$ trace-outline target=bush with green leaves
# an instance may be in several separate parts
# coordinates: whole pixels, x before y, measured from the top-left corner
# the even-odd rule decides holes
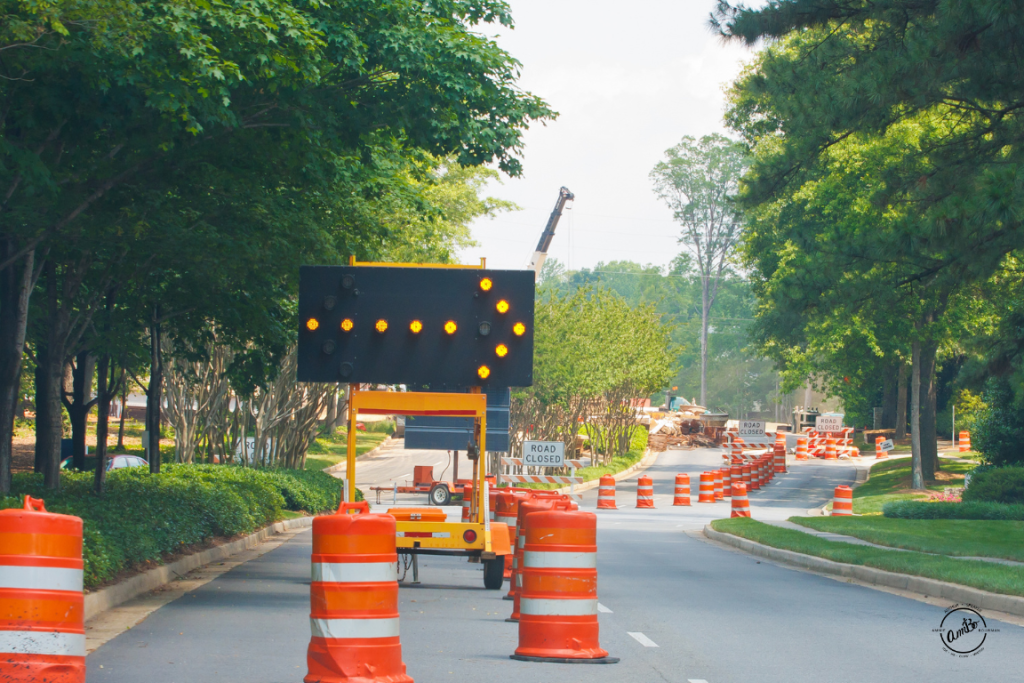
[[[989,502],[1011,504],[1024,504],[1024,467],[996,467],[981,471],[977,469],[972,472],[969,485],[965,489],[963,495],[963,502]]]
[[[1018,505],[988,502],[932,502],[909,500],[901,500],[888,503],[883,506],[883,516],[888,518],[909,519],[940,519],[1024,521],[1024,505]]]
[[[312,513],[336,509],[340,499],[340,481],[321,472],[275,471],[220,465],[169,465],[158,475],[151,475],[146,468],[119,469],[109,472],[106,492],[101,498],[92,492],[93,473],[62,472],[60,491],[44,489],[42,474],[14,474],[11,496],[0,498],[0,508],[21,507],[24,494],[44,499],[48,511],[79,516],[84,522],[85,586],[95,587],[149,562],[160,562],[174,554],[219,537],[232,537],[251,533],[281,518],[283,509],[305,510]]]
[[[995,378],[989,384],[985,393],[986,408],[975,418],[971,438],[972,450],[981,453],[986,461],[995,465],[1024,465],[1024,406],[1021,399],[1017,397],[1009,381],[1004,378]]]

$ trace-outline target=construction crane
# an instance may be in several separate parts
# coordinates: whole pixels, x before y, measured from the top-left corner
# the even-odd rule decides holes
[[[531,258],[527,268],[534,271],[536,275],[539,275],[547,255],[548,249],[554,236],[555,230],[566,203],[574,199],[574,194],[564,186],[559,189],[558,199],[538,243],[536,250]]]

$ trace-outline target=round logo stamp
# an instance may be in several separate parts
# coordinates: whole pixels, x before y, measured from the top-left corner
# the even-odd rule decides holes
[[[984,650],[984,645],[989,634],[1000,631],[988,627],[978,608],[965,604],[958,604],[947,608],[938,628],[931,630],[939,635],[944,651],[955,657],[964,658],[977,655]]]

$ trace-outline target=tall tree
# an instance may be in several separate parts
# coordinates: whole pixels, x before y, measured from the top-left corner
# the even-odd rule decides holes
[[[668,204],[683,229],[679,242],[692,252],[702,284],[700,341],[700,405],[707,405],[707,367],[709,318],[722,279],[741,234],[741,221],[732,200],[744,168],[744,146],[715,133],[697,140],[686,135],[677,146],[666,151],[666,160],[658,163],[650,174],[658,196]]]

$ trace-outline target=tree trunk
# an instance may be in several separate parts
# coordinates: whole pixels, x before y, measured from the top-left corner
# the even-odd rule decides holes
[[[334,425],[337,420],[337,413],[338,403],[336,393],[330,395],[328,402],[328,407],[324,424],[325,429],[328,434],[332,434],[334,430]]]
[[[124,449],[124,436],[127,407],[126,403],[128,392],[128,383],[126,375],[126,370],[122,369],[121,374],[121,406],[119,424],[117,447],[119,450]]]
[[[104,354],[100,359],[98,364],[97,385],[97,397],[98,409],[96,433],[96,465],[94,477],[94,492],[98,495],[102,495],[105,487],[105,482],[107,454],[108,421],[111,401],[116,393],[117,387],[108,385],[108,374],[110,370],[110,354]]]
[[[44,487],[52,489],[59,489],[59,471],[61,448],[61,440],[63,435],[61,394],[64,386],[64,362],[63,353],[57,352],[48,343],[39,345],[37,356],[37,371],[36,402],[37,408],[35,453],[37,470],[44,474]]]
[[[11,478],[12,444],[15,416],[21,399],[19,389],[26,331],[29,300],[33,286],[34,250],[25,255],[20,271],[15,263],[0,272],[0,497],[10,493]],[[0,260],[6,260],[17,246],[11,239],[0,240]]]
[[[907,418],[907,365],[904,361],[899,365],[896,410],[895,439],[899,440],[906,438]]]
[[[73,465],[76,470],[84,471],[85,467],[87,426],[87,418],[93,404],[89,396],[92,383],[94,368],[94,360],[87,351],[82,351],[75,358],[75,364],[72,370],[71,393],[72,400],[68,402],[66,395],[62,395],[62,400],[68,412],[72,430],[72,447]]]
[[[148,450],[150,469],[151,473],[156,474],[160,472],[160,452],[159,445],[161,433],[161,408],[163,371],[160,337],[159,306],[154,309],[154,319],[150,326],[151,356],[151,366],[150,379],[147,395],[146,425],[148,433]]]
[[[922,361],[921,342],[915,339],[912,346],[911,414],[912,469],[912,489],[919,490],[924,488],[924,482],[922,465],[921,436],[921,369]]]
[[[708,345],[708,323],[710,307],[709,296],[709,291],[710,283],[709,278],[705,277],[702,280],[702,309],[700,345],[701,367],[700,405],[707,408],[707,367]]]
[[[939,468],[938,460],[936,422],[937,384],[935,375],[937,346],[934,342],[924,342],[921,348],[921,371],[920,386],[921,422],[920,426],[921,436],[920,442],[923,478],[925,482],[934,482],[936,472]]]
[[[883,380],[882,411],[881,429],[890,429],[895,427],[897,420],[898,380],[898,371],[896,366],[890,366],[884,369]]]

